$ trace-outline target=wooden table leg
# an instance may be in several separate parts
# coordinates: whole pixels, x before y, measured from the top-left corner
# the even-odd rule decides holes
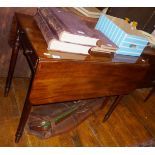
[[[108,111],[105,115],[103,121],[103,122],[107,121],[110,116],[118,104],[120,100],[121,100],[123,96],[121,94],[120,96],[116,96],[115,100],[114,101]]]
[[[28,98],[25,102],[22,113],[18,127],[17,131],[15,137],[16,135],[15,140],[15,142],[18,143],[23,133],[24,128],[28,118],[29,114],[30,114],[32,105],[31,104]]]
[[[25,102],[21,116],[20,120],[16,133],[15,138],[15,142],[18,143],[23,133],[24,128],[28,119],[29,115],[31,111],[32,105],[29,99],[30,94],[33,81],[35,73],[36,72],[32,72],[31,76],[31,80],[30,81],[29,86],[26,97]]]
[[[14,46],[12,50],[12,52],[10,64],[7,78],[6,83],[5,89],[4,96],[8,96],[8,95],[10,88],[11,84],[14,71],[16,63],[17,57],[19,52],[20,44],[19,38],[19,34],[18,32],[17,36]]]
[[[109,96],[105,97],[105,98],[101,107],[102,110],[109,101],[110,99],[110,96]]]
[[[145,103],[155,91],[155,87],[153,87],[149,93],[144,100]]]

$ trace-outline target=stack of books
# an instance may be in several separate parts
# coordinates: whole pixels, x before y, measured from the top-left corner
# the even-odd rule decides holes
[[[97,30],[89,28],[84,21],[83,21],[76,15],[70,12],[66,11],[62,8],[57,8],[51,7],[53,8],[42,8],[38,9],[37,13],[34,18],[46,41],[47,42],[48,50],[53,50],[67,52],[83,54],[88,54],[89,49],[90,49],[95,46],[98,40],[104,40],[106,46],[116,46],[100,32]]]

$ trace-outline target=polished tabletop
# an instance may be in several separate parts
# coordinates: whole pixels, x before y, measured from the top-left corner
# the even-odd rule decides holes
[[[82,54],[78,54],[63,52],[59,51],[47,50],[47,44],[44,38],[35,21],[33,17],[33,16],[16,13],[16,15],[18,19],[18,21],[21,26],[23,30],[26,34],[32,45],[34,50],[38,56],[41,61],[46,59],[46,61],[63,61],[67,60],[76,61],[92,61],[108,63],[139,63],[144,64],[153,63],[155,59],[155,51],[154,49],[149,47],[145,48],[141,56],[139,57],[127,56],[115,54],[113,55],[106,54],[108,55],[89,55],[91,54],[86,55]],[[94,27],[96,22],[96,20],[92,21],[87,20],[86,23],[88,25],[92,27]]]

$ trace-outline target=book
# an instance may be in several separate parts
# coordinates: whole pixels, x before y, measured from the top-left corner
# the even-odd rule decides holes
[[[115,51],[116,53],[117,48],[112,46],[102,45],[100,46],[92,47],[89,51],[88,53],[91,55],[92,55],[96,56],[94,55],[98,56],[96,55],[101,56],[103,55],[104,56],[108,54],[111,56],[114,55]]]
[[[99,18],[100,14],[101,16],[101,11],[98,9],[94,7],[74,7],[74,9],[78,11],[82,14],[88,17],[95,18]]]
[[[86,46],[78,44],[76,44],[65,42],[58,40],[57,36],[56,35],[49,26],[45,19],[41,16],[39,12],[34,16],[34,18],[39,28],[42,33],[43,36],[47,43],[47,49],[50,50],[56,50],[66,52],[75,53],[84,54],[88,54],[89,49],[93,46]]]
[[[83,21],[76,15],[70,12],[66,11],[62,8],[56,8],[52,7],[54,8],[40,8],[39,11],[41,15],[45,18],[52,29],[56,32],[58,37],[60,41],[69,42],[77,44],[81,44],[85,45],[96,46],[96,42],[103,37],[101,33],[97,30],[89,28],[84,21]]]
[[[112,53],[116,52],[116,50],[112,48],[110,48],[106,46],[98,47],[97,45],[96,47],[92,47],[90,50],[95,52],[99,52]]]

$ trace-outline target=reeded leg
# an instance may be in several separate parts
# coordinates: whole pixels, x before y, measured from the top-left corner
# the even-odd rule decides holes
[[[25,102],[22,113],[18,127],[16,134],[15,141],[17,143],[18,143],[23,133],[24,128],[28,118],[29,114],[30,114],[32,105],[31,104],[29,100],[27,99]]]
[[[145,103],[155,91],[155,87],[153,87],[149,93],[144,100]]]
[[[10,64],[7,78],[6,83],[5,89],[4,96],[8,96],[9,91],[11,84],[14,71],[14,70],[16,63],[17,58],[20,46],[19,39],[19,33],[16,40],[16,41],[12,50],[12,54]]]
[[[103,121],[103,122],[107,121],[110,116],[118,104],[120,100],[121,100],[123,96],[119,95],[121,96],[117,96],[111,106],[108,111],[105,115]]]

